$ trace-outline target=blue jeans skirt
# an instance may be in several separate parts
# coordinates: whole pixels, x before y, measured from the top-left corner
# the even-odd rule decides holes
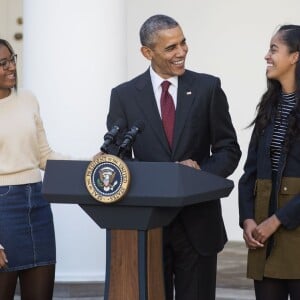
[[[44,265],[55,264],[56,260],[56,253],[54,229],[52,212],[48,201],[44,199],[41,193],[42,182],[37,183],[20,185],[0,186],[0,242],[3,246],[8,260],[7,268],[0,270],[0,272],[16,271]]]

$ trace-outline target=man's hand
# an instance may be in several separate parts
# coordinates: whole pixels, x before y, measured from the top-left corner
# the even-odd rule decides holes
[[[6,267],[6,265],[8,262],[6,255],[4,251],[4,249],[0,249],[0,269]]]
[[[194,168],[200,170],[200,167],[197,162],[191,159],[189,159],[182,161],[178,162],[178,163]]]

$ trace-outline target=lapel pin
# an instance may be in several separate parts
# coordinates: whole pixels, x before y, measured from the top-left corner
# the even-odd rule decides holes
[[[187,91],[186,94],[187,95],[191,95],[193,93],[191,91]]]

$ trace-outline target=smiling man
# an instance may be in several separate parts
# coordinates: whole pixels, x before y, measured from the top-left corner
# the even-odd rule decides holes
[[[182,29],[174,19],[164,15],[154,15],[145,21],[140,30],[141,51],[144,57],[149,60],[151,65],[147,71],[133,79],[112,89],[110,103],[110,107],[107,119],[107,127],[111,128],[116,121],[120,119],[126,120],[129,128],[138,120],[143,120],[145,128],[142,134],[138,135],[131,152],[138,161],[162,162],[177,162],[196,169],[206,171],[224,177],[228,176],[233,173],[239,161],[241,154],[234,129],[232,124],[226,97],[220,86],[220,80],[214,76],[193,72],[185,69],[185,62],[188,51],[188,47]],[[173,221],[173,222],[164,228],[163,241],[166,300],[173,300],[174,288],[176,300],[214,300],[215,296],[217,253],[222,250],[227,240],[226,233],[223,223],[220,200],[213,201],[185,207]]]

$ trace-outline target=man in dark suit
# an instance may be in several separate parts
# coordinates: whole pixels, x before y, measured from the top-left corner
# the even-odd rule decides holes
[[[146,20],[140,29],[141,51],[144,57],[151,62],[150,68],[144,73],[131,80],[112,89],[109,112],[107,120],[107,125],[110,129],[116,121],[120,119],[126,120],[129,128],[138,120],[143,120],[145,127],[144,132],[137,136],[133,149],[133,154],[136,159],[141,161],[162,162],[178,162],[190,167],[203,170],[218,175],[226,177],[233,173],[239,161],[241,154],[234,129],[231,120],[226,96],[220,86],[220,80],[210,75],[197,73],[185,69],[185,59],[188,51],[188,47],[181,28],[175,20],[167,16],[161,15],[155,15]],[[210,300],[215,299],[217,253],[222,250],[227,239],[222,217],[220,199],[187,207],[183,209],[171,224],[164,229],[164,258],[166,297],[167,300],[173,299],[173,292],[175,287],[176,300]],[[171,104],[168,108],[163,107],[162,98],[172,99]],[[162,82],[169,80],[167,92],[163,91]],[[169,111],[166,117],[165,110]]]

